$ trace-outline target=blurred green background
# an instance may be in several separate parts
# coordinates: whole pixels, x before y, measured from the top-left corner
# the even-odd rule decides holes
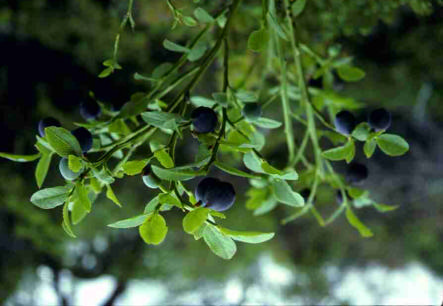
[[[437,2],[420,0],[398,1],[372,0],[311,0],[300,19],[299,26],[303,41],[321,54],[326,54],[328,45],[340,44],[344,53],[355,57],[355,63],[366,71],[366,77],[362,82],[336,85],[340,93],[366,103],[369,109],[382,106],[393,113],[392,131],[407,139],[412,149],[406,156],[393,159],[377,154],[367,162],[371,174],[365,185],[379,202],[401,206],[395,211],[383,215],[367,207],[357,210],[358,216],[376,233],[372,239],[362,239],[343,217],[324,229],[309,215],[285,226],[279,222],[288,212],[282,207],[266,215],[255,217],[245,208],[247,181],[229,178],[238,188],[237,204],[228,213],[226,224],[231,228],[276,231],[276,238],[261,245],[242,244],[233,260],[225,262],[211,253],[204,244],[183,233],[180,214],[169,213],[167,239],[159,246],[146,246],[139,237],[136,229],[118,230],[105,227],[111,222],[138,214],[153,195],[136,176],[116,182],[114,189],[125,206],[120,209],[101,196],[95,203],[94,211],[75,229],[79,238],[71,239],[61,230],[61,210],[41,211],[29,203],[29,197],[36,189],[32,165],[0,161],[0,300],[7,305],[193,305],[359,304],[440,304],[443,298],[443,58],[443,7]],[[98,79],[102,61],[111,57],[114,38],[127,5],[125,0],[8,0],[0,6],[0,109],[2,138],[0,152],[32,153],[38,120],[47,116],[57,117],[65,127],[74,128],[73,122],[81,120],[78,111],[79,104],[91,89],[101,101],[121,106],[136,91],[148,90],[149,86],[133,79],[135,71],[148,76],[159,63],[174,60],[177,56],[161,47],[165,38],[184,43],[195,33],[195,29],[180,26],[171,33],[172,19],[165,0],[134,0],[135,31],[125,30],[120,43],[119,62],[124,68],[106,79]],[[253,63],[255,55],[246,50],[247,35],[259,26],[260,3],[251,0],[244,2],[234,22],[231,37],[233,52],[233,78],[241,79]],[[264,153],[273,160],[285,159],[285,148],[280,137],[268,137]],[[336,205],[334,194],[324,190],[318,198],[320,212]],[[206,77],[196,91],[206,95],[220,87],[214,77]],[[211,13],[224,6],[224,1],[202,0],[198,3]],[[46,186],[58,185],[63,181],[54,162]],[[190,15],[197,4],[182,0],[176,4]],[[260,73],[253,70],[245,85],[252,88]],[[190,146],[181,146],[185,155]],[[277,117],[278,108],[269,112]]]

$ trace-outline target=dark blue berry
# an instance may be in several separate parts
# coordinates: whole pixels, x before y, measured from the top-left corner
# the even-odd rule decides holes
[[[201,202],[201,206],[206,207],[218,211],[224,211],[230,208],[234,204],[235,200],[235,191],[232,184],[227,182],[222,182],[217,179],[213,178],[206,178],[199,182],[196,191],[196,198]]]
[[[196,189],[195,190],[195,196],[197,201],[203,201],[205,195],[210,188],[214,188],[220,181],[219,179],[210,177],[206,177],[199,182]]]
[[[94,120],[98,117],[99,117],[101,113],[101,109],[97,102],[93,101],[95,100],[88,99],[87,101],[81,103],[80,108],[80,113],[82,117],[86,120]]]
[[[374,131],[379,131],[386,130],[390,127],[391,123],[391,116],[390,112],[383,108],[382,108],[374,110],[370,114],[368,120],[368,122],[372,129],[376,130]]]
[[[56,119],[51,117],[47,117],[39,121],[38,126],[38,131],[40,136],[43,137],[45,136],[45,128],[48,127],[52,126],[59,127],[61,126],[60,122]]]
[[[367,167],[363,164],[355,162],[351,162],[348,166],[346,173],[346,181],[351,184],[355,183],[359,183],[364,180],[368,177],[368,171]]]
[[[194,109],[191,114],[192,124],[193,122],[194,130],[198,133],[209,133],[214,131],[217,125],[218,121],[218,119],[216,113],[211,108],[205,107],[199,107],[195,109]]]
[[[83,126],[72,131],[71,133],[75,136],[79,143],[83,153],[85,153],[89,151],[92,147],[93,141],[92,134],[85,128]]]
[[[256,103],[246,103],[242,110],[242,114],[247,120],[252,121],[256,120],[261,117],[262,113],[262,109],[260,104]]]
[[[230,208],[234,204],[235,200],[235,191],[231,183],[225,182],[221,182],[214,187],[216,188],[210,188],[205,195],[204,199],[205,207],[218,211],[224,211]]]
[[[337,112],[334,123],[337,131],[344,135],[350,135],[354,129],[356,125],[356,120],[353,114],[348,111],[342,111],[338,113]]]

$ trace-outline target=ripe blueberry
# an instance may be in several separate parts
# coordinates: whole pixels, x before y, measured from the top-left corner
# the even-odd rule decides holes
[[[371,112],[368,118],[368,122],[372,129],[376,131],[386,130],[390,127],[391,123],[391,116],[390,112],[383,108],[381,108],[375,110]]]
[[[80,176],[82,170],[81,170],[77,172],[73,172],[69,167],[69,163],[67,158],[62,158],[59,163],[59,169],[62,176],[67,180],[73,180]]]
[[[353,114],[348,111],[342,111],[338,113],[337,112],[334,123],[337,130],[339,132],[344,135],[350,135],[354,129],[356,125],[356,120]]]
[[[75,136],[79,143],[83,153],[85,153],[91,149],[92,147],[93,141],[92,134],[85,128],[83,126],[72,131],[71,133]]]
[[[147,187],[155,189],[159,187],[161,184],[161,180],[153,173],[150,165],[149,164],[143,169],[142,178],[144,183]]]
[[[82,117],[86,120],[95,120],[101,113],[101,109],[97,102],[93,101],[95,100],[88,99],[87,101],[81,103],[80,106],[80,113]]]
[[[45,128],[47,127],[54,126],[59,127],[61,126],[60,122],[56,119],[51,117],[47,117],[39,121],[38,126],[38,131],[40,136],[43,137],[45,136]]]
[[[198,201],[203,201],[205,195],[210,188],[214,188],[220,181],[219,179],[210,177],[207,177],[205,178],[199,182],[195,191],[195,196],[197,200]]]
[[[192,111],[191,116],[192,121],[194,128],[197,133],[209,133],[214,131],[216,127],[218,120],[216,113],[211,108],[205,107],[198,107]]]
[[[235,191],[232,184],[227,182],[222,182],[217,179],[211,178],[206,178],[199,182],[196,191],[196,198],[201,202],[203,207],[207,207],[214,210],[219,211],[224,211],[230,208],[234,204],[235,200]]]
[[[346,181],[350,183],[358,183],[364,180],[368,177],[368,170],[366,166],[362,164],[355,162],[351,162],[348,166],[346,173]]]
[[[256,103],[246,103],[242,110],[242,114],[247,120],[252,121],[256,120],[261,117],[262,113],[262,109],[260,104]]]

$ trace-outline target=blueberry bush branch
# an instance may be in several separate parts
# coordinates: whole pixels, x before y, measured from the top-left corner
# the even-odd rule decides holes
[[[216,13],[211,14],[202,7],[195,8],[193,16],[187,15],[185,9],[178,9],[173,1],[165,0],[174,18],[172,29],[179,26],[199,28],[194,38],[183,46],[165,38],[163,48],[181,55],[175,63],[162,63],[148,77],[135,72],[134,79],[149,84],[149,91],[135,93],[121,109],[116,110],[91,95],[90,100],[81,104],[81,114],[87,122],[76,123],[79,127],[70,133],[55,118],[44,118],[39,123],[35,154],[23,155],[0,153],[0,157],[19,162],[38,161],[35,172],[38,191],[31,196],[31,203],[43,209],[53,209],[62,205],[62,227],[70,237],[75,237],[75,226],[90,214],[97,196],[103,192],[109,200],[124,210],[124,198],[121,202],[111,186],[114,182],[127,176],[139,175],[146,186],[156,192],[139,215],[111,223],[110,227],[119,229],[137,227],[144,242],[151,245],[160,244],[168,234],[167,218],[169,211],[176,209],[183,214],[183,230],[198,240],[202,239],[215,254],[224,259],[231,259],[237,251],[236,242],[261,243],[273,238],[274,233],[230,230],[222,225],[225,214],[238,201],[235,187],[230,183],[208,175],[214,166],[229,175],[242,177],[249,182],[246,205],[256,215],[268,213],[279,206],[288,214],[281,222],[285,224],[311,213],[321,227],[329,225],[344,212],[349,224],[364,237],[371,237],[373,232],[359,220],[354,211],[363,207],[372,207],[384,213],[397,207],[378,203],[371,199],[369,191],[358,186],[370,173],[365,165],[355,161],[356,143],[363,142],[363,154],[369,159],[377,148],[389,156],[401,156],[410,149],[402,136],[386,133],[391,124],[391,115],[385,108],[372,111],[365,122],[357,122],[352,111],[365,105],[333,91],[334,72],[344,82],[357,82],[364,78],[364,71],[352,65],[352,59],[341,55],[338,47],[330,46],[327,57],[317,53],[300,39],[298,21],[308,3],[303,0],[282,0],[280,7],[272,0],[262,0],[259,28],[251,32],[247,41],[248,52],[253,52],[254,60],[238,83],[230,79],[239,69],[230,65],[234,49],[230,33],[240,10],[244,9],[240,0],[234,0]],[[263,130],[268,130],[271,136],[283,131],[287,156],[281,169],[271,164],[266,155],[267,142]],[[120,35],[128,22],[134,29],[133,0],[129,0],[128,7],[115,40],[113,57],[103,63],[107,67],[98,76],[104,78],[122,68],[117,62]],[[221,78],[221,90],[208,97],[195,95],[194,91],[211,66]],[[187,141],[191,136],[199,141],[198,152],[188,164],[179,165],[176,157],[178,144]],[[315,199],[319,188],[333,190],[338,204],[327,218]],[[65,183],[60,186],[42,188],[52,161],[56,156],[60,156],[59,169]],[[263,115],[280,101],[282,122]],[[337,172],[332,163],[337,161],[346,161],[347,169],[344,175]],[[260,73],[257,82],[260,86],[256,93],[248,80]],[[322,79],[323,86],[315,88],[309,84],[312,79]],[[194,191],[190,190],[188,181],[199,178]],[[139,149],[147,143],[151,152]]]

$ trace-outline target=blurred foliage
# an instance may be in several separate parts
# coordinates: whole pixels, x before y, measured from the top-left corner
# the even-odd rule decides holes
[[[161,248],[147,247],[139,239],[136,230],[120,230],[106,228],[105,224],[137,214],[150,197],[150,193],[138,178],[132,178],[115,187],[115,191],[124,202],[124,213],[103,196],[93,204],[99,207],[77,228],[79,239],[73,240],[65,236],[58,225],[62,211],[45,212],[37,209],[29,203],[29,196],[35,188],[32,170],[22,165],[15,166],[0,160],[0,175],[7,183],[0,186],[0,230],[1,270],[0,301],[10,295],[28,268],[34,269],[44,263],[57,273],[63,268],[69,269],[76,277],[90,278],[105,274],[115,275],[121,281],[145,277],[164,279],[178,292],[194,288],[196,281],[207,279],[225,279],[231,275],[242,275],[262,251],[270,252],[281,264],[298,266],[307,271],[311,281],[308,287],[293,288],[294,292],[312,295],[312,301],[328,294],[327,285],[319,269],[326,264],[336,264],[341,267],[379,262],[392,267],[417,259],[425,263],[437,274],[443,276],[443,249],[441,245],[443,235],[441,202],[443,197],[439,188],[442,182],[441,135],[443,80],[441,47],[439,42],[443,41],[443,10],[440,2],[413,0],[384,1],[362,0],[349,1],[329,0],[311,0],[299,23],[302,40],[310,43],[319,54],[327,54],[329,47],[338,43],[363,66],[366,72],[365,82],[344,86],[343,93],[374,106],[383,105],[394,112],[398,130],[404,132],[413,149],[413,153],[390,166],[380,154],[369,164],[374,170],[366,187],[386,186],[386,190],[376,195],[381,201],[394,199],[400,210],[382,216],[362,207],[359,212],[376,232],[375,238],[363,241],[342,219],[323,229],[309,216],[282,227],[278,223],[285,213],[280,208],[268,215],[255,218],[240,204],[230,211],[229,226],[244,230],[250,225],[260,229],[279,232],[274,240],[263,245],[241,245],[238,258],[231,262],[223,262],[208,252],[204,245],[174,228],[180,228],[181,218],[177,215],[170,223],[170,234]],[[10,39],[18,45],[35,42],[44,49],[60,52],[70,58],[62,63],[83,69],[91,80],[101,69],[101,62],[112,55],[112,48],[121,17],[126,9],[126,1],[65,0],[61,1],[37,0],[9,1],[0,8],[0,44]],[[12,87],[10,67],[0,66],[0,92],[2,121],[16,130],[1,146],[23,152],[34,137],[36,124],[40,117],[57,114],[67,122],[80,118],[74,111],[78,105],[60,99],[51,92],[52,80],[29,80],[46,66],[61,64],[47,59],[42,65],[38,63],[41,59],[28,48],[27,59],[15,58],[11,61],[25,61],[27,66],[19,72],[23,82],[31,82],[36,94],[31,108],[25,108],[29,102],[13,99],[20,86]],[[119,58],[124,70],[109,85],[110,91],[116,82],[127,95],[119,96],[123,104],[135,87],[146,87],[130,78],[133,72],[149,72],[161,62],[172,61],[174,55],[162,48],[161,42],[168,35],[172,20],[166,1],[135,0],[136,31],[126,30],[120,42]],[[246,1],[234,23],[232,72],[235,82],[242,82],[242,71],[252,70],[252,74],[244,81],[253,85],[260,76],[254,69],[254,56],[245,50],[247,35],[259,26],[260,9],[251,1]],[[428,82],[434,90],[425,107],[427,116],[423,122],[414,121],[419,91]],[[335,204],[335,195],[322,188],[317,200],[319,210],[324,211]],[[181,26],[171,34],[177,42],[187,40],[192,30]],[[285,150],[270,143],[266,150],[278,164]],[[220,2],[203,0],[198,3],[213,12],[220,9]],[[193,4],[178,0],[176,5],[191,15]],[[207,83],[199,89],[203,92],[213,92],[214,78],[208,78]],[[81,78],[72,78],[86,90],[96,89]],[[54,173],[52,181],[61,182],[62,178]],[[246,199],[239,196],[237,203],[245,203]],[[71,71],[72,67],[62,66],[61,70]],[[269,110],[270,114],[278,112],[277,108]],[[279,143],[279,135],[275,135],[275,144]],[[242,187],[242,179],[235,184]],[[180,150],[193,150],[191,146]],[[252,276],[246,273],[244,279]]]

